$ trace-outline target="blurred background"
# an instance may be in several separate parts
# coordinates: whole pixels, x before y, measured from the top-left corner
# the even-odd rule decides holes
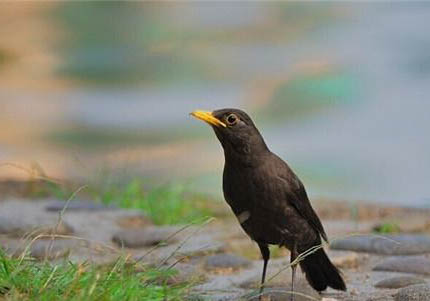
[[[226,107],[241,107],[253,117],[271,149],[287,161],[302,179],[312,198],[371,202],[430,208],[430,34],[430,2],[395,3],[193,2],[169,3],[119,2],[55,2],[1,2],[0,9],[0,178],[5,179],[28,179],[28,171],[4,163],[13,163],[39,174],[84,183],[94,177],[108,177],[118,182],[138,177],[152,185],[171,182],[184,183],[192,190],[221,197],[222,150],[209,127],[189,117],[188,113],[196,109],[211,110]]]

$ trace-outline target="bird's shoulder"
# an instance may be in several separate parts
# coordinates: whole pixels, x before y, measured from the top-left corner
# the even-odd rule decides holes
[[[286,182],[291,189],[295,189],[300,190],[304,188],[302,183],[295,173],[293,171],[286,162],[277,155],[271,152],[268,158],[265,163],[266,167],[265,166],[266,170],[270,172],[273,177],[279,178]]]
[[[303,218],[326,240],[328,240],[323,227],[319,218],[312,207],[303,184],[287,163],[275,154],[271,153],[269,157],[265,161],[260,171],[257,171],[260,177],[264,177],[266,180],[267,186],[271,192],[270,195],[270,200],[265,200],[266,202],[262,206],[271,206],[273,210],[279,210],[287,207],[292,208]]]

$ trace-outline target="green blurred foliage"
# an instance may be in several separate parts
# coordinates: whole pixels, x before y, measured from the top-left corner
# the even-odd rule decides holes
[[[66,129],[53,129],[44,136],[45,141],[68,148],[73,147],[91,150],[95,150],[108,147],[119,148],[141,145],[153,145],[173,143],[207,136],[207,129],[200,127],[191,127],[181,124],[173,128],[158,128],[143,130],[125,129],[110,127],[94,127],[72,126]]]
[[[354,77],[350,74],[342,72],[323,72],[325,73],[299,75],[287,81],[279,86],[275,91],[268,105],[263,108],[261,113],[267,118],[274,119],[278,118],[293,119],[302,118],[306,115],[309,115],[318,112],[331,106],[353,102],[357,96],[358,90],[356,86]]]
[[[375,233],[386,234],[394,233],[398,233],[400,232],[400,228],[399,225],[393,222],[388,222],[381,224],[374,227],[373,230]]]
[[[58,70],[59,73],[88,83],[95,82],[117,83],[125,82],[129,83],[137,81],[154,82],[175,80],[179,81],[189,78],[198,79],[205,75],[205,68],[199,64],[198,60],[183,53],[180,49],[181,43],[177,44],[173,42],[183,38],[179,31],[165,20],[157,17],[159,10],[157,6],[146,3],[134,2],[83,2],[79,3],[65,3],[57,7],[55,15],[58,21],[67,32],[66,36],[57,47],[62,53],[63,61]],[[169,47],[163,47],[167,42]]]

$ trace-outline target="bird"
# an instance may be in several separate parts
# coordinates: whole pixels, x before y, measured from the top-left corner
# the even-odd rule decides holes
[[[299,264],[308,282],[312,288],[320,293],[329,287],[338,290],[346,291],[346,285],[339,270],[333,265],[322,246],[322,240],[329,242],[320,219],[312,207],[303,184],[286,162],[270,151],[258,129],[248,114],[241,110],[232,108],[224,108],[212,112],[197,110],[189,113],[194,117],[205,122],[211,126],[224,151],[223,190],[224,198],[232,210],[245,233],[258,245],[263,261],[263,268],[260,289],[260,299],[263,294],[266,272],[270,256],[269,244],[287,248],[290,252],[290,263],[292,272],[290,300],[294,300],[294,286],[297,264]]]

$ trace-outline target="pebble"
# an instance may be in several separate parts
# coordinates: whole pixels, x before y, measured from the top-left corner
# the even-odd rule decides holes
[[[419,274],[426,275],[430,275],[430,260],[423,256],[396,256],[387,258],[373,268],[373,270],[378,271],[386,271],[399,272]]]
[[[112,209],[116,209],[117,207],[113,205],[106,206],[106,205],[89,201],[83,201],[73,200],[68,203],[66,210],[66,212],[69,211],[95,211]],[[62,211],[67,202],[63,201],[57,201],[57,200],[49,203],[45,206],[45,210],[49,212],[58,212]]]
[[[333,241],[330,245],[330,248],[337,250],[345,250],[378,254],[383,255],[413,255],[430,253],[430,237],[426,235],[402,234],[397,235],[389,235],[379,236],[371,235],[355,236]]]
[[[112,238],[112,241],[121,247],[132,248],[139,248],[146,247],[155,246],[161,243],[171,243],[175,241],[175,237],[169,238],[175,231],[170,228],[149,227],[141,229],[129,229],[120,231],[114,234]]]
[[[375,284],[375,287],[380,288],[396,289],[405,287],[410,285],[419,284],[425,283],[426,282],[422,279],[416,277],[408,276],[396,276],[398,277],[393,277],[381,280]]]
[[[398,292],[394,297],[395,301],[425,301],[430,300],[430,285],[426,284],[415,284],[417,285],[413,285],[400,289]]]
[[[251,264],[251,261],[243,257],[238,256],[229,254],[215,254],[217,255],[208,256],[206,259],[205,264],[204,264],[206,269],[210,270],[219,269],[225,269],[230,268],[234,270],[247,267]]]

